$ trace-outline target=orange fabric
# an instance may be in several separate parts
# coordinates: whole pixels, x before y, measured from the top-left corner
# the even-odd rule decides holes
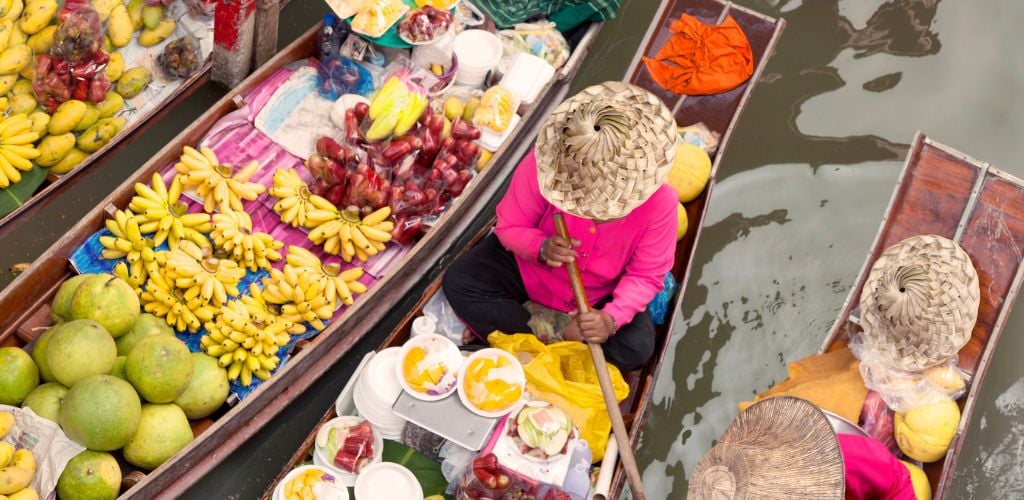
[[[673,20],[670,29],[673,34],[653,59],[645,57],[644,62],[656,83],[673,93],[688,95],[704,95],[721,93],[735,88],[750,78],[754,71],[753,57],[749,43],[741,28],[731,16],[718,26],[707,26],[694,17],[685,14],[678,20]]]

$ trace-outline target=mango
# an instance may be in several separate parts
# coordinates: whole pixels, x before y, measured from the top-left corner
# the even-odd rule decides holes
[[[113,83],[120,79],[124,71],[125,62],[123,54],[119,52],[112,52],[105,68],[105,72],[109,80]]]
[[[55,35],[58,27],[55,25],[51,25],[28,37],[26,44],[32,49],[35,54],[48,54],[53,44]]]
[[[24,79],[31,81],[34,81],[36,73],[37,62],[37,58],[33,57],[30,63],[25,66],[18,74],[20,76]]]
[[[70,151],[62,160],[49,169],[50,173],[57,174],[64,174],[71,171],[90,155],[76,148]]]
[[[58,2],[55,0],[30,0],[26,6],[22,15],[19,21],[19,26],[22,32],[27,35],[31,35],[40,31],[48,25],[53,18],[58,8]]]
[[[12,88],[11,91],[12,94],[19,94],[32,93],[32,82],[27,80],[19,79]]]
[[[9,111],[9,99],[6,97],[0,97],[0,113],[5,113]]]
[[[87,108],[83,117],[79,122],[72,130],[75,132],[83,132],[94,125],[100,117],[99,115],[99,111],[96,106],[90,103],[86,103]]]
[[[51,167],[59,163],[76,146],[76,139],[73,133],[69,132],[61,135],[49,135],[43,138],[37,148],[40,152],[40,156],[34,161],[39,165],[43,167]]]
[[[29,450],[25,449],[20,449],[14,452],[11,462],[5,467],[0,470],[0,494],[6,495],[18,492],[28,487],[35,473],[36,463],[34,458]]]
[[[57,106],[58,107],[51,117],[47,130],[50,135],[60,135],[72,131],[81,122],[87,111],[88,105],[84,102],[76,100],[69,100]]]
[[[80,150],[90,153],[97,151],[109,142],[125,125],[127,120],[122,117],[114,117],[99,119],[95,125],[86,130],[77,140],[77,146]]]
[[[117,93],[109,90],[105,98],[106,99],[95,105],[101,118],[107,118],[115,115],[121,110],[124,104],[124,98]]]
[[[113,9],[115,9],[115,6],[120,4],[120,0],[90,0],[91,7],[98,13],[101,22],[106,21],[112,14]]]
[[[27,114],[35,110],[37,103],[33,95],[30,93],[28,94],[18,94],[10,98],[9,111],[12,114],[17,114],[22,113]]]
[[[144,5],[143,0],[129,0],[126,9],[132,22],[133,30],[136,31],[140,30],[144,26],[143,17],[143,11]]]
[[[25,44],[8,47],[0,55],[0,74],[16,74],[29,65],[32,60],[32,48]]]
[[[6,20],[8,21],[0,21],[0,51],[5,50],[9,45],[14,26],[12,21]]]
[[[6,94],[8,92],[13,88],[18,79],[18,74],[8,74],[6,75],[0,75],[0,95]]]
[[[20,27],[20,23],[14,22],[13,25],[8,46],[12,46],[26,43],[28,37]]]
[[[142,30],[139,36],[139,44],[146,47],[152,46],[160,43],[173,33],[177,23],[172,19],[168,18],[161,21],[155,28]]]
[[[135,67],[124,72],[115,87],[115,91],[126,99],[131,99],[140,93],[152,80],[152,74],[147,68],[141,67]]]
[[[6,500],[39,500],[39,496],[37,492],[31,488],[25,488],[9,496],[8,496]]]
[[[103,51],[107,53],[114,52],[115,48],[112,43],[110,36],[103,36]]]
[[[110,13],[107,29],[112,45],[119,48],[128,45],[131,41],[134,32],[130,18],[124,5],[117,5]]]
[[[35,111],[28,116],[32,123],[31,131],[38,134],[41,137],[47,135],[48,127],[50,120],[50,115],[43,111]]]
[[[23,0],[11,0],[10,5],[8,5],[8,9],[0,16],[0,20],[5,21],[9,21],[13,22],[17,20],[22,13],[24,8],[24,4]]]
[[[151,30],[156,28],[160,24],[164,17],[164,9],[162,5],[159,4],[154,6],[144,6],[141,11],[141,15],[145,28]]]

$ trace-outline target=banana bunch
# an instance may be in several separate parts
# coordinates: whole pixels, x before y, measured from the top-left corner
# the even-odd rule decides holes
[[[286,324],[286,330],[289,334],[296,335],[306,332],[306,327],[302,324],[293,322],[281,316],[280,308],[278,305],[267,302],[263,295],[262,291],[256,283],[251,283],[249,288],[250,294],[241,297],[241,301],[247,308],[251,317],[255,318],[259,322],[266,325],[280,322]]]
[[[356,281],[364,275],[363,268],[357,267],[344,271],[340,271],[340,264],[323,264],[318,257],[304,248],[296,246],[289,246],[286,261],[288,267],[294,267],[300,272],[309,272],[321,275],[327,282],[325,289],[325,294],[329,300],[333,300],[337,297],[346,305],[353,305],[353,294],[361,294],[367,291],[366,285]]]
[[[228,297],[236,297],[240,294],[237,285],[246,272],[232,260],[213,257],[211,248],[202,248],[190,241],[181,241],[177,250],[158,253],[158,262],[163,266],[168,283],[183,291],[183,299],[191,305],[198,296],[202,303],[207,303],[215,307],[221,307],[228,301]]]
[[[200,344],[207,354],[218,359],[219,366],[227,368],[229,380],[238,380],[244,387],[251,385],[253,375],[264,381],[270,378],[270,371],[277,367],[280,360],[275,354],[281,346],[287,345],[290,339],[286,323],[280,322],[265,324],[250,314],[249,309],[241,301],[233,300],[221,307],[216,319],[205,324],[208,334],[201,337]]]
[[[282,221],[294,227],[306,227],[306,213],[320,207],[333,206],[328,200],[309,192],[308,187],[293,168],[285,170],[276,170],[274,174],[274,184],[268,193],[280,199],[273,207],[274,211],[280,214]]]
[[[316,330],[323,330],[326,326],[323,321],[330,319],[336,309],[336,298],[328,296],[326,292],[328,280],[323,275],[306,270],[300,270],[292,266],[285,266],[283,271],[271,268],[271,276],[263,280],[264,288],[261,297],[268,303],[278,305],[283,318],[295,323],[309,322]]]
[[[153,173],[150,187],[140,182],[135,184],[136,195],[132,199],[128,208],[137,214],[141,232],[145,234],[153,234],[154,246],[158,246],[166,241],[171,249],[177,249],[180,241],[185,240],[191,241],[201,247],[209,247],[210,243],[203,234],[211,231],[210,216],[206,213],[187,213],[188,207],[180,198],[183,187],[181,183],[180,176],[176,175],[168,188],[159,173]]]
[[[385,244],[392,239],[391,231],[395,225],[387,219],[392,211],[386,206],[368,215],[360,221],[357,210],[347,209],[342,211],[318,208],[306,214],[307,225],[313,229],[306,235],[314,244],[322,245],[327,254],[340,255],[345,262],[351,262],[354,256],[363,261],[385,249]]]
[[[186,301],[184,291],[170,286],[167,279],[154,280],[153,276],[162,276],[159,272],[151,275],[140,297],[142,305],[144,311],[159,317],[164,317],[167,324],[178,331],[196,333],[205,322],[212,321],[218,310],[198,296]]]
[[[252,161],[235,173],[231,165],[221,163],[211,149],[203,146],[200,151],[185,145],[179,162],[174,165],[181,178],[184,188],[196,189],[197,195],[204,199],[204,210],[211,214],[215,208],[222,212],[243,210],[242,200],[254,200],[266,190],[265,186],[247,181],[259,168],[259,162]]]
[[[228,211],[219,213],[213,215],[213,227],[211,236],[217,248],[225,252],[236,262],[252,271],[259,269],[269,269],[272,261],[279,261],[283,256],[277,251],[283,247],[283,243],[274,239],[271,235],[264,232],[252,232],[252,221],[248,213],[241,211]]]
[[[117,210],[112,219],[106,219],[105,226],[114,236],[101,236],[99,240],[104,249],[101,253],[102,259],[127,259],[116,264],[113,273],[131,285],[140,294],[142,286],[150,279],[160,282],[163,280],[157,260],[157,253],[154,249],[156,245],[153,239],[143,237],[138,217],[130,211]]]
[[[31,131],[32,121],[23,113],[19,113],[0,120],[0,188],[5,188],[22,180],[20,171],[29,171],[33,166],[32,161],[40,156],[41,152],[32,145],[39,138],[39,134]]]

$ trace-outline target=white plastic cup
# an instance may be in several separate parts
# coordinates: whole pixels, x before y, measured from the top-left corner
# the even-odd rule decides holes
[[[478,87],[483,84],[488,73],[497,66],[502,54],[502,44],[497,36],[485,30],[473,29],[463,31],[456,36],[453,50],[458,57],[459,65],[455,80],[456,84],[465,86]]]
[[[411,336],[414,337],[426,334],[436,333],[437,325],[434,318],[425,315],[417,318],[413,321],[412,326]]]

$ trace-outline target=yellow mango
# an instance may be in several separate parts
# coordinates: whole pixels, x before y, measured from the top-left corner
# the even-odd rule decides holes
[[[0,113],[6,113],[10,111],[9,108],[9,99],[6,97],[0,97]]]
[[[47,135],[47,130],[50,119],[50,115],[43,111],[35,111],[29,115],[29,118],[32,122],[32,126],[31,131],[38,134],[41,137]]]
[[[21,449],[14,452],[10,465],[0,469],[0,494],[8,495],[19,491],[27,487],[34,476],[36,464],[31,452],[25,449]]]
[[[76,148],[70,151],[62,160],[49,169],[50,173],[57,174],[64,174],[72,170],[88,157],[88,154]]]
[[[120,4],[120,0],[90,0],[91,7],[98,13],[101,22],[106,21],[112,12],[116,5]]]
[[[128,45],[131,41],[134,32],[131,20],[124,5],[118,5],[111,11],[107,27],[112,46],[120,48]]]
[[[33,53],[31,48],[26,44],[7,47],[0,55],[0,74],[16,74],[29,65],[32,60]]]
[[[135,67],[124,72],[118,81],[115,88],[116,92],[126,99],[131,99],[141,92],[152,80],[152,74],[147,68],[141,67]]]
[[[0,467],[5,467],[10,461],[13,455],[16,450],[12,444],[6,442],[0,441]]]
[[[143,19],[143,9],[144,5],[143,0],[129,0],[126,8],[132,23],[133,31],[138,31],[144,26]]]
[[[100,119],[99,112],[95,105],[86,102],[87,109],[83,117],[77,125],[71,130],[75,132],[83,132],[94,125]]]
[[[123,97],[119,94],[109,90],[105,98],[106,99],[95,105],[101,118],[107,118],[113,116],[122,109],[124,102]]]
[[[48,54],[53,44],[54,38],[58,28],[58,25],[51,25],[28,37],[26,44],[32,49],[35,54]]]
[[[12,46],[26,43],[28,37],[20,27],[20,23],[16,22],[13,22],[16,19],[11,19],[11,20],[13,23],[12,29],[8,46]]]
[[[27,35],[31,35],[40,31],[48,25],[53,18],[58,8],[58,4],[56,0],[30,0],[26,6],[22,15],[19,21],[19,26],[22,32]]]
[[[22,490],[7,497],[7,500],[39,500],[39,496],[37,492],[30,488],[26,488]]]
[[[36,108],[37,104],[33,94],[29,93],[27,94],[18,94],[11,97],[9,101],[9,112],[12,114],[17,114],[22,113],[27,114],[32,112]]]
[[[148,47],[158,44],[172,34],[177,24],[173,19],[165,18],[153,29],[144,29],[139,36],[139,44]]]
[[[0,17],[0,21],[16,21],[22,13],[24,8],[24,4],[23,0],[11,0],[8,7]]]
[[[51,117],[48,126],[48,133],[51,135],[60,135],[74,130],[83,119],[88,109],[88,105],[82,101],[74,100],[69,100],[59,105]]]
[[[0,51],[5,50],[9,46],[14,26],[14,22],[7,20],[3,21],[0,21]]]
[[[32,93],[32,82],[28,80],[22,79],[18,79],[10,91],[13,94],[19,94]]]
[[[144,5],[141,11],[141,15],[144,27],[148,29],[155,29],[164,17],[164,9],[162,4],[158,3],[153,6]]]
[[[31,62],[22,69],[18,74],[21,78],[31,81],[34,81],[36,73],[37,61],[35,57],[33,57]]]
[[[50,135],[43,138],[37,148],[40,152],[40,156],[35,159],[35,162],[42,167],[51,167],[57,164],[68,155],[68,153],[76,146],[76,139],[73,133],[69,132],[61,135]]]
[[[6,94],[8,92],[13,88],[18,79],[18,74],[9,74],[7,75],[0,75],[0,95]]]
[[[105,72],[109,80],[113,83],[118,81],[124,72],[125,63],[123,54],[119,52],[112,52],[105,68]]]
[[[99,119],[96,124],[89,128],[78,137],[77,144],[78,149],[89,153],[97,151],[105,145],[123,128],[126,123],[126,119],[121,117]]]

